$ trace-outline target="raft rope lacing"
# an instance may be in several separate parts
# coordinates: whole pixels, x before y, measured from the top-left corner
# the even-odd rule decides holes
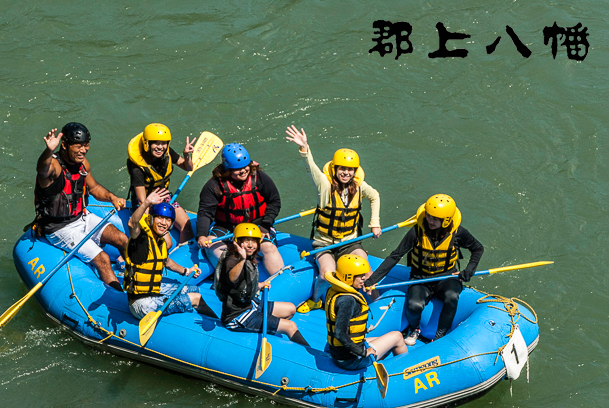
[[[376,379],[376,377],[364,377],[356,381],[336,386],[329,386],[321,388],[314,388],[309,385],[304,387],[291,387],[269,383],[239,376],[205,367],[185,361],[135,343],[120,337],[103,327],[90,315],[79,299],[74,289],[69,264],[68,262],[67,266],[69,278],[73,296],[87,316],[89,321],[95,329],[108,335],[96,343],[100,344],[111,338],[124,342],[147,351],[177,362],[208,372],[243,381],[258,384],[272,388],[276,388],[272,395],[275,395],[281,391],[297,391],[314,393],[323,393],[334,391],[360,383]],[[521,317],[533,324],[538,323],[538,318],[536,313],[531,306],[522,300],[517,298],[508,298],[498,295],[493,295],[472,287],[465,285],[469,288],[481,293],[485,294],[485,296],[477,300],[477,304],[488,303],[503,303],[505,309],[492,305],[487,306],[508,313],[511,320],[511,328],[509,333],[506,337],[511,340],[516,324]],[[501,352],[505,347],[505,345],[494,351],[480,353],[436,365],[434,369],[444,366],[457,363],[475,357],[495,354],[495,364],[497,361]],[[527,306],[536,319],[532,320],[520,313],[518,303]],[[408,376],[417,375],[428,370],[423,368],[418,370],[409,371]],[[405,370],[396,373],[388,374],[388,377],[401,376],[405,374]],[[421,373],[414,374],[418,371]]]

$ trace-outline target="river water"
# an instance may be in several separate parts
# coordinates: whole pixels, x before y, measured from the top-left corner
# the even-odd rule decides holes
[[[82,121],[93,133],[89,158],[97,181],[124,197],[129,183],[125,165],[127,142],[149,122],[162,122],[171,128],[175,150],[182,151],[186,137],[209,129],[227,142],[241,142],[275,181],[282,196],[282,217],[313,207],[317,196],[294,145],[285,141],[285,127],[293,123],[306,130],[318,164],[324,164],[338,147],[349,147],[359,152],[367,181],[382,194],[381,225],[388,226],[408,218],[433,193],[444,192],[454,197],[463,215],[463,223],[486,247],[480,269],[539,260],[555,260],[552,266],[505,273],[472,280],[471,285],[488,292],[521,298],[533,307],[540,318],[540,343],[531,357],[530,384],[522,377],[513,384],[513,397],[506,381],[466,406],[561,407],[599,407],[609,399],[608,346],[609,281],[605,269],[609,259],[606,248],[609,178],[607,124],[609,10],[603,1],[356,1],[226,1],[136,2],[2,1],[0,21],[0,191],[3,196],[0,245],[0,307],[3,311],[27,293],[12,263],[12,248],[24,225],[32,220],[35,165],[47,131],[71,121]],[[32,299],[0,333],[0,397],[4,407],[128,404],[132,406],[272,406],[268,401],[87,348],[47,321]],[[367,52],[373,47],[375,20],[411,23],[413,51],[400,56]],[[544,27],[572,27],[579,23],[588,28],[589,51],[581,63],[569,58],[560,38],[554,59],[550,42],[544,46]],[[467,49],[467,58],[428,58],[440,46],[436,23],[442,22],[448,31],[471,35],[468,39],[447,41],[448,49]],[[196,211],[200,188],[209,177],[211,166],[197,171],[179,198],[182,205]],[[365,244],[371,254],[384,257],[397,245],[404,231],[398,230]],[[309,234],[309,219],[283,224],[283,230],[302,235]],[[523,58],[506,25],[532,54]],[[183,175],[178,171],[171,184],[175,190]],[[485,49],[501,36],[494,53]]]

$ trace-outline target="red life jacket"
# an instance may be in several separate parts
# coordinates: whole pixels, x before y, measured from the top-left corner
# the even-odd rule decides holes
[[[218,205],[216,211],[215,220],[227,224],[236,225],[243,222],[249,222],[264,216],[266,208],[266,204],[256,185],[257,176],[250,174],[244,183],[241,191],[236,188],[229,179],[220,181],[222,196],[222,200]]]
[[[54,155],[60,164],[62,169],[61,176],[56,179],[51,185],[43,189],[37,183],[35,189],[35,206],[37,215],[41,217],[43,224],[47,222],[59,222],[71,218],[76,218],[83,212],[87,204],[87,198],[88,196],[86,178],[88,174],[83,163],[79,167],[79,171],[75,174],[70,173],[66,164],[59,155]]]

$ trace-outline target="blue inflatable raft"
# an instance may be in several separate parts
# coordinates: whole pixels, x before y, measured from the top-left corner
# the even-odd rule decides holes
[[[538,325],[534,312],[510,299],[483,293],[471,288],[464,288],[451,332],[442,339],[426,344],[420,341],[405,354],[387,357],[383,363],[389,375],[387,394],[383,400],[376,381],[374,367],[358,371],[346,371],[335,366],[326,350],[326,323],[323,309],[296,315],[293,319],[311,346],[307,348],[291,342],[284,336],[266,336],[272,347],[272,363],[259,379],[253,378],[262,340],[262,335],[231,332],[223,327],[219,320],[193,313],[174,314],[161,317],[146,347],[140,347],[137,320],[129,312],[126,294],[120,293],[101,282],[96,271],[75,257],[45,283],[35,296],[46,315],[83,343],[110,352],[180,372],[244,392],[267,397],[285,404],[316,407],[432,407],[472,397],[487,390],[506,376],[506,366],[500,354],[518,325],[529,354],[538,342]],[[311,250],[311,241],[285,233],[278,233],[278,248],[286,264],[294,267],[274,279],[269,294],[270,300],[290,301],[298,305],[310,297],[316,266],[311,259],[300,260],[300,251]],[[14,246],[14,263],[26,286],[32,289],[66,254],[27,231]],[[392,330],[403,330],[407,325],[404,315],[406,286],[399,290],[387,290],[371,305],[370,336],[381,335]],[[203,297],[219,317],[222,307],[211,287],[212,268],[195,243],[174,248],[170,257],[183,266],[197,262],[203,273],[194,283],[200,286]],[[422,318],[422,335],[431,339],[436,331],[440,305],[433,300],[425,309]],[[382,283],[391,283],[408,279],[410,269],[398,264]],[[123,210],[109,220],[124,232],[131,212]],[[88,209],[102,217],[111,210],[107,203],[99,203],[92,199]],[[164,281],[180,282],[183,276],[168,271]],[[371,268],[377,268],[382,259],[370,256]],[[114,248],[105,248],[113,260],[119,255]],[[261,265],[261,280],[269,277]],[[179,236],[172,231],[175,243]]]

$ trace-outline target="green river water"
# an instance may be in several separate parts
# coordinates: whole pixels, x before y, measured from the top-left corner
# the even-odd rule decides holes
[[[359,152],[367,181],[381,193],[381,225],[388,226],[408,218],[430,195],[440,192],[454,196],[467,227],[486,247],[479,269],[550,259],[555,265],[473,279],[471,285],[488,292],[521,298],[534,308],[540,319],[540,343],[531,357],[529,385],[523,376],[513,384],[513,397],[504,381],[467,407],[602,407],[609,398],[608,352],[609,282],[607,271],[608,168],[607,97],[609,89],[609,8],[600,0],[510,1],[192,1],[1,1],[0,21],[0,189],[2,200],[0,223],[0,309],[5,310],[27,292],[14,268],[11,251],[25,224],[32,221],[35,162],[44,148],[43,135],[71,121],[82,121],[93,134],[89,156],[96,179],[115,193],[126,196],[129,181],[125,166],[127,142],[150,122],[163,122],[172,130],[175,149],[181,152],[186,137],[208,129],[228,142],[241,142],[275,181],[282,196],[282,217],[313,207],[317,196],[294,145],[285,141],[285,127],[293,123],[305,128],[318,164],[324,164],[338,147],[349,147]],[[0,330],[0,406],[7,407],[103,406],[108,405],[144,406],[269,407],[272,402],[87,348],[48,321],[32,298],[6,327]],[[374,20],[411,23],[413,52],[402,56],[371,54]],[[589,53],[582,63],[568,59],[565,46],[559,46],[554,60],[550,44],[544,45],[544,28],[554,24],[565,28],[581,23],[588,28]],[[447,47],[468,49],[467,58],[428,58],[438,47],[437,22],[443,22],[449,31],[470,34],[470,39],[449,41]],[[211,166],[197,172],[179,198],[182,205],[196,211],[200,189],[210,175]],[[401,229],[364,244],[370,253],[384,258],[395,247],[404,233]],[[284,231],[309,236],[309,219],[283,224]],[[505,30],[508,24],[532,54],[524,59]],[[185,173],[177,171],[171,185],[175,190]],[[494,52],[487,55],[486,47],[502,36]]]

